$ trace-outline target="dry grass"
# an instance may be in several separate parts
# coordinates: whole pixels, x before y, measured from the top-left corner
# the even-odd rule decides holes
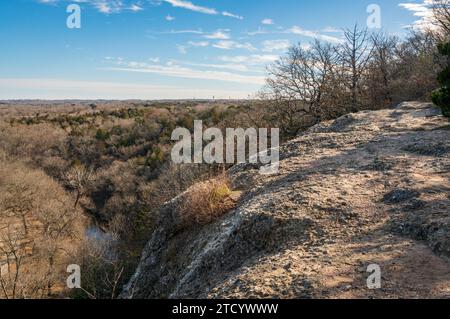
[[[196,184],[189,189],[186,199],[181,208],[181,213],[184,225],[204,225],[213,222],[236,206],[236,202],[233,191],[231,189],[230,182],[228,178],[224,176],[219,176],[219,177],[203,182]]]

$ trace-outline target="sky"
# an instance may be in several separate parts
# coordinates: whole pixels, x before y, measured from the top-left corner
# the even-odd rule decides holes
[[[368,5],[375,4],[380,8],[381,27],[384,32],[402,37],[406,36],[411,28],[419,28],[428,18],[430,0],[196,0],[1,0],[0,5],[0,99],[157,99],[244,98],[253,97],[263,85],[267,74],[266,67],[284,54],[290,45],[298,44],[306,48],[314,38],[334,43],[342,42],[342,30],[356,24],[367,26],[367,19],[373,12],[368,12]],[[80,5],[80,28],[68,28],[67,21],[72,12],[67,13],[67,7],[72,4]]]

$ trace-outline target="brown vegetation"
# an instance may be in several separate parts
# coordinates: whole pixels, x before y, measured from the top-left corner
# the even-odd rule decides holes
[[[204,225],[210,223],[229,211],[236,205],[236,194],[231,189],[230,182],[226,176],[219,176],[219,177],[203,182],[197,183],[188,190],[187,196],[181,207],[180,211],[184,225]]]
[[[40,298],[52,296],[61,293],[64,287],[65,270],[77,248],[77,243],[84,238],[82,231],[84,220],[79,210],[74,209],[69,198],[58,184],[42,172],[29,168],[24,164],[1,161],[0,178],[0,264],[1,271],[0,280],[0,297],[7,298]]]
[[[2,281],[8,291],[8,298],[32,297],[28,291],[33,290],[33,297],[53,297],[64,292],[65,276],[63,265],[78,264],[82,269],[82,289],[69,296],[80,298],[115,298],[135,267],[143,247],[155,225],[155,213],[160,205],[184,191],[196,182],[215,176],[221,170],[217,165],[173,165],[168,157],[172,142],[170,138],[173,129],[177,126],[193,127],[193,119],[203,119],[206,125],[219,125],[222,120],[236,115],[244,103],[236,107],[222,102],[191,106],[188,102],[178,105],[174,103],[146,106],[145,101],[138,104],[123,101],[123,106],[98,103],[96,109],[87,104],[42,106],[30,105],[9,105],[8,113],[4,108],[0,122],[0,158],[3,162],[0,177],[0,193],[3,215],[10,214],[0,232],[3,237],[5,259],[0,258],[0,264],[10,270],[3,272]],[[76,232],[79,237],[63,256],[37,249],[38,244],[59,252],[59,245],[65,246],[65,232]],[[49,238],[40,237],[39,226],[52,231],[54,220],[65,225],[65,229]],[[27,271],[37,264],[42,263],[37,269],[54,273],[55,277],[49,277],[51,284],[44,284],[43,276]],[[24,277],[26,271],[32,279],[47,287],[35,293],[34,283]],[[69,216],[73,216],[76,220],[65,220]]]

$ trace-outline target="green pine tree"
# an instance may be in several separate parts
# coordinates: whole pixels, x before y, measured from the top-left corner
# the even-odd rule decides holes
[[[444,115],[445,116],[450,118],[450,42],[446,42],[448,43],[443,43],[438,46],[439,52],[443,55],[448,56],[449,65],[438,75],[438,80],[442,87],[432,93],[432,97],[433,103],[440,107]]]

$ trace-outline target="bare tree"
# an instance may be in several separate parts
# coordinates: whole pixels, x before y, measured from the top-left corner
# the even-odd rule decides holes
[[[79,256],[80,264],[83,270],[83,280],[81,290],[73,292],[81,297],[86,297],[90,299],[114,299],[118,297],[121,288],[125,283],[125,271],[130,271],[128,261],[120,256],[117,245],[117,235],[109,233],[107,238],[98,238],[94,240],[89,240],[85,242],[85,246],[79,251]]]
[[[438,27],[441,31],[439,35],[440,36],[439,41],[443,41],[450,38],[450,0],[434,0],[432,4],[433,15],[433,19],[434,25]]]
[[[268,68],[269,74],[266,89],[261,95],[272,102],[276,116],[282,127],[286,129],[286,134],[291,135],[295,135],[301,129],[312,124],[317,122],[326,117],[327,112],[326,108],[330,105],[332,92],[335,88],[336,81],[333,80],[336,78],[335,69],[337,56],[336,50],[331,44],[321,42],[317,40],[312,43],[311,48],[306,48],[299,44],[290,48],[287,54]]]
[[[373,49],[371,59],[367,67],[368,71],[366,75],[368,95],[370,99],[370,108],[380,108],[392,105],[393,101],[392,85],[391,84],[395,70],[395,65],[396,57],[395,52],[397,44],[399,41],[398,37],[388,36],[382,33],[372,35],[371,40]]]
[[[304,48],[300,45],[291,47],[287,55],[276,62],[269,70],[271,76],[268,80],[269,85],[278,96],[299,101],[307,105],[312,109],[316,109],[322,104],[322,100],[326,86],[332,74],[333,68],[335,64],[335,52],[331,44],[321,42],[317,40],[313,43],[311,48]]]
[[[22,266],[26,251],[25,248],[26,243],[24,234],[8,225],[2,232],[2,236],[0,238],[0,253],[2,257],[0,261],[3,259],[5,264],[4,266],[0,265],[0,287],[5,299],[14,299],[18,297],[19,293],[20,276],[21,274]]]
[[[66,186],[71,189],[75,191],[76,195],[76,199],[74,204],[74,208],[77,208],[79,202],[81,198],[85,195],[88,188],[91,184],[94,178],[94,174],[93,170],[86,167],[82,165],[74,165],[68,172],[64,174],[64,178]]]
[[[343,82],[349,90],[351,95],[351,107],[352,111],[358,111],[361,103],[360,99],[361,85],[361,80],[371,56],[371,48],[369,38],[369,34],[367,28],[361,30],[356,23],[353,29],[345,29],[344,34],[345,42],[341,45],[339,47],[337,51],[339,57],[340,63],[344,70],[343,75],[344,75]]]
[[[22,182],[18,181],[18,182],[8,185],[7,190],[7,195],[2,206],[2,210],[4,214],[9,214],[18,217],[22,222],[25,234],[29,235],[28,217],[33,211],[36,207],[36,203],[35,198],[37,193],[36,189],[32,186]]]

